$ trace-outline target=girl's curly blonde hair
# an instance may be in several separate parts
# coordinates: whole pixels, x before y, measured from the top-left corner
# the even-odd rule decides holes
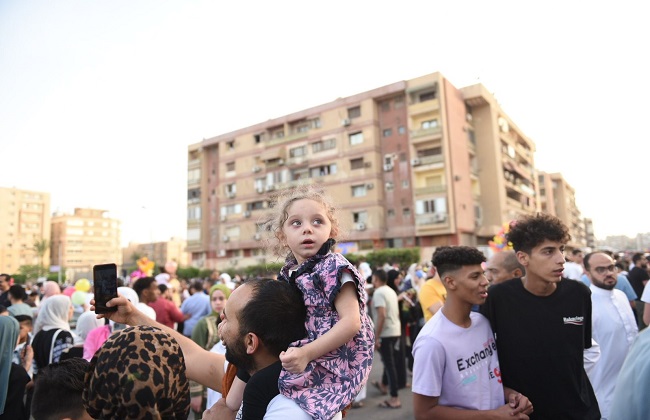
[[[281,191],[276,195],[271,197],[269,208],[265,218],[260,224],[265,232],[267,232],[276,240],[269,244],[270,250],[276,255],[282,257],[288,256],[292,252],[286,244],[285,238],[282,228],[288,218],[288,214],[287,210],[290,205],[299,200],[306,199],[315,201],[323,205],[326,214],[332,226],[330,237],[335,238],[340,234],[340,224],[338,220],[334,215],[336,210],[331,198],[324,191],[321,186],[310,184],[291,188]]]

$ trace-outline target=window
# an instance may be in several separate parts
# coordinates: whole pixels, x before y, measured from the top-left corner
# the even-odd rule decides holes
[[[382,112],[386,112],[390,111],[390,101],[385,101],[381,103],[381,110]]]
[[[350,164],[351,170],[360,169],[364,168],[364,163],[363,158],[358,158],[356,159],[352,159],[350,160]]]
[[[416,214],[442,213],[447,213],[446,204],[446,198],[442,197],[440,198],[425,200],[420,200],[416,201]]]
[[[385,183],[385,187],[387,191],[393,191],[394,189],[394,183],[389,181]]]
[[[398,128],[398,133],[401,134],[405,134],[406,130],[405,131],[405,127],[400,125]]]
[[[329,175],[337,173],[336,172],[336,165],[335,163],[333,164],[325,165],[312,168],[310,168],[310,171],[311,177],[317,177]]]
[[[235,161],[226,163],[226,172],[231,172],[235,171]]]
[[[225,234],[231,238],[239,238],[240,236],[240,227],[236,225],[234,226],[230,226],[225,229]]]
[[[367,189],[366,184],[363,184],[359,185],[354,185],[351,187],[352,197],[362,197],[367,195]]]
[[[368,221],[368,212],[366,211],[361,211],[357,212],[353,212],[353,222],[356,223],[367,223]]]
[[[201,170],[199,169],[193,169],[188,171],[188,183],[192,183],[199,182],[201,177]]]
[[[240,204],[231,204],[233,205],[223,206],[221,209],[221,215],[224,216],[235,214],[238,214],[242,212],[242,205]]]
[[[410,186],[410,184],[408,180],[403,180],[402,183],[402,189],[408,189]]]
[[[303,123],[296,126],[295,125],[294,132],[297,133],[305,133],[309,131],[309,124],[307,123]]]
[[[236,183],[230,183],[232,184],[228,184],[225,186],[225,190],[226,194],[236,194],[237,190],[236,185]]]
[[[420,93],[419,98],[419,102],[422,102],[436,99],[436,91],[434,90],[432,91],[431,91]]]
[[[361,111],[360,106],[355,106],[357,107],[348,108],[348,118],[350,119],[357,118],[361,116]]]
[[[186,210],[188,211],[187,216],[188,220],[200,220],[201,218],[201,208],[199,207],[190,207]]]
[[[324,140],[318,141],[312,144],[312,152],[315,153],[320,152],[326,150],[332,149],[336,147],[336,140],[334,139],[326,139]]]
[[[363,143],[363,133],[361,132],[356,132],[358,133],[353,133],[349,135],[349,139],[350,145],[355,145]]]
[[[388,209],[387,212],[387,216],[389,217],[393,217],[395,216],[395,212],[394,209]]]
[[[421,128],[424,129],[429,129],[438,127],[438,121],[437,119],[433,119],[431,120],[427,120],[422,122],[421,124]]]
[[[307,168],[297,168],[299,169],[294,169],[290,171],[290,178],[292,181],[309,178],[309,169]]]
[[[248,210],[260,210],[265,208],[265,202],[263,201],[255,201],[248,204],[247,207]]]
[[[396,97],[394,101],[394,107],[395,109],[402,108],[404,105],[404,96],[398,96],[400,97]]]
[[[255,144],[259,144],[263,141],[264,133],[259,133],[261,134],[255,134],[254,137]]]
[[[383,137],[390,137],[392,134],[392,129],[390,128],[386,129],[384,129],[382,133]]]
[[[291,158],[300,157],[304,156],[307,154],[307,150],[306,146],[301,146],[290,149],[289,153]]]
[[[319,116],[308,121],[310,127],[315,129],[320,128],[321,128],[321,122]]]
[[[227,142],[226,143],[227,150],[234,150],[235,146],[235,142],[236,141],[232,140]]]
[[[403,213],[403,217],[407,218],[411,216],[411,209],[407,207],[408,208],[403,208],[402,213]]]
[[[200,202],[200,191],[199,187],[194,189],[189,189],[188,192],[188,204],[195,204]]]

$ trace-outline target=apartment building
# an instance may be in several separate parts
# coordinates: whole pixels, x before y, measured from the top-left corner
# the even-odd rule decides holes
[[[92,278],[92,267],[97,264],[116,263],[119,268],[122,264],[122,256],[120,244],[121,222],[109,216],[108,211],[96,209],[76,208],[73,214],[57,213],[52,216],[51,244],[52,258],[52,264],[61,266],[69,280],[76,280],[80,278]]]
[[[570,248],[584,248],[588,246],[587,235],[587,227],[579,209],[576,204],[575,190],[563,177],[561,173],[548,173],[540,171],[538,177],[539,182],[540,204],[540,210],[545,213],[555,215],[567,225],[572,238],[568,245]],[[588,227],[593,233],[593,224]]]
[[[428,260],[435,247],[445,245],[483,245],[496,234],[504,222],[538,209],[537,188],[533,157],[535,146],[509,118],[482,84],[458,89],[438,72],[413,79],[398,82],[208,139],[188,147],[188,247],[194,266],[220,268],[276,261],[276,257],[266,254],[258,222],[275,191],[306,183],[320,184],[335,199],[343,225],[350,228],[340,244],[345,251],[361,253],[376,249],[420,246],[423,260]]]
[[[48,268],[50,264],[50,257],[49,246],[41,260],[36,250],[35,243],[45,240],[50,241],[50,197],[49,193],[11,188],[0,188],[0,272],[12,274],[17,273],[20,266],[27,265],[41,265]]]
[[[144,256],[155,262],[158,267],[164,266],[167,261],[174,261],[180,266],[188,266],[190,262],[189,254],[186,250],[188,241],[172,237],[167,241],[148,243],[129,243],[129,246],[122,249],[122,259],[124,266],[135,266],[137,258]]]

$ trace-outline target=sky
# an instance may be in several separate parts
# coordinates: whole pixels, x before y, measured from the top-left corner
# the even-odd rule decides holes
[[[0,186],[51,193],[51,210],[70,213],[77,207],[105,209],[122,221],[122,242],[151,242],[186,236],[187,147],[204,139],[372,89],[439,71],[457,88],[482,82],[518,127],[536,143],[535,167],[546,172],[560,172],[576,192],[576,201],[583,216],[593,219],[596,238],[650,232],[646,181],[650,60],[647,56],[650,30],[642,3],[628,0],[583,2],[551,1],[339,1],[212,1],[114,0],[108,1],[0,0]]]

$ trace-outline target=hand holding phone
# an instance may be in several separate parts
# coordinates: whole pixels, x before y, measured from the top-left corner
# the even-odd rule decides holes
[[[117,292],[117,269],[116,264],[113,263],[109,264],[94,265],[93,269],[94,294],[95,306],[95,313],[100,314],[104,314],[108,312],[113,312],[117,311],[117,307],[107,307],[106,304],[111,299],[118,297]]]

